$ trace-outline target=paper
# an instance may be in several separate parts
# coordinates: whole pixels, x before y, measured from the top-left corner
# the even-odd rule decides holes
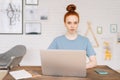
[[[29,78],[33,76],[28,72],[25,70],[20,70],[16,71],[13,71],[9,72],[11,76],[12,75],[16,80],[20,79],[27,78]]]

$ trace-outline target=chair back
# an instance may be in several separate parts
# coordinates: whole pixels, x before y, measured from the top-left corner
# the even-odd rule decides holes
[[[26,47],[23,45],[16,45],[16,46],[12,48],[6,52],[2,54],[0,54],[0,66],[7,68],[11,66],[14,66],[19,65],[19,64],[26,52]]]
[[[10,57],[15,56],[15,57],[24,56],[26,52],[26,47],[23,45],[16,45],[16,46],[6,52],[6,55]]]

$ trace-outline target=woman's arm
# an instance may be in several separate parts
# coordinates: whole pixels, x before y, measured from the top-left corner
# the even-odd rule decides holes
[[[97,64],[96,57],[94,55],[89,57],[89,61],[86,66],[87,70],[89,68],[92,68],[96,66]]]

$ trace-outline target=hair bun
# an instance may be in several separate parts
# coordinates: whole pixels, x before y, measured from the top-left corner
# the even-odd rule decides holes
[[[76,10],[76,6],[73,4],[71,4],[67,6],[66,10],[70,12],[74,12]]]

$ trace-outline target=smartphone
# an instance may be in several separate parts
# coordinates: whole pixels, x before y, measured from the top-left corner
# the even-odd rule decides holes
[[[99,74],[108,74],[108,72],[102,69],[95,69],[95,72]]]

